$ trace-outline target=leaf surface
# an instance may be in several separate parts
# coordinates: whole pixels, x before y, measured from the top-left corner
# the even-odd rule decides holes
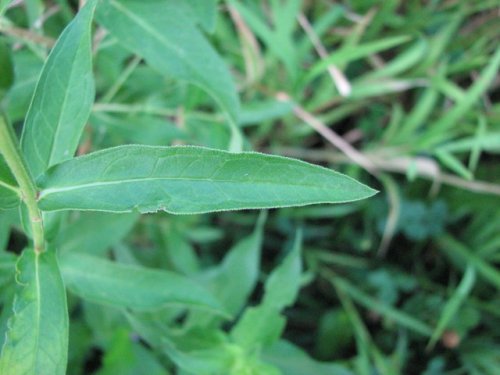
[[[95,92],[92,71],[91,36],[91,22],[97,0],[89,0],[86,5],[62,33],[50,54],[43,68],[26,118],[21,141],[22,149],[33,176],[37,177],[49,167],[62,161],[72,158],[77,147],[81,134],[90,114]]]
[[[222,313],[220,304],[203,288],[188,278],[171,272],[157,270],[141,267],[121,264],[91,256],[75,253],[65,253],[60,259],[63,278],[68,289],[80,297],[93,302],[144,311],[159,309],[170,304],[185,305],[214,310]]]
[[[96,210],[114,212],[127,212],[136,209],[142,212],[165,211],[178,214],[191,214],[227,210],[295,206],[319,203],[338,203],[359,200],[373,195],[375,191],[346,176],[328,169],[292,159],[255,153],[234,153],[197,147],[153,147],[132,145],[108,149],[67,161],[50,169],[38,182],[42,189],[39,200],[40,208],[47,211],[62,210]]]
[[[27,249],[22,254],[17,264],[17,292],[14,301],[13,313],[8,323],[8,328],[0,362],[0,374],[19,375],[59,374],[64,375],[66,371],[66,367],[68,348],[68,316],[65,292],[54,251],[47,251],[41,254],[36,254],[32,249]]]
[[[115,37],[127,48],[143,57],[151,67],[163,74],[187,81],[200,87],[212,96],[223,108],[236,124],[238,114],[239,101],[232,78],[224,62],[210,45],[196,26],[198,20],[194,15],[191,7],[181,2],[157,0],[142,1],[132,0],[105,0],[100,3],[97,13],[97,20]],[[197,14],[205,6],[197,5],[196,10]]]

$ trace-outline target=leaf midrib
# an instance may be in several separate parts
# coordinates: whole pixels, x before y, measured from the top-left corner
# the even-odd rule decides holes
[[[242,181],[226,179],[200,178],[182,177],[150,177],[144,178],[127,179],[103,181],[67,186],[42,189],[40,193],[39,200],[44,200],[48,195],[94,187],[106,186],[138,182],[159,181],[184,181],[197,182],[220,183],[247,184],[254,186],[257,184],[265,185],[286,186],[298,186],[319,189],[328,189],[328,187],[317,186],[319,184],[303,183],[278,183],[270,181],[258,181],[252,180],[246,181]]]

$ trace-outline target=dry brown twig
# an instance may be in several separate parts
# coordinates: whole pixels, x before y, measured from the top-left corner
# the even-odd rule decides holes
[[[409,169],[413,169],[415,177],[427,179],[438,185],[443,184],[478,193],[500,196],[500,185],[485,181],[477,180],[471,181],[446,173],[442,173],[439,167],[435,161],[431,159],[423,157],[384,157],[374,154],[363,154],[371,160],[376,170],[403,174],[407,174]],[[273,149],[273,152],[289,156],[317,162],[325,161],[333,163],[352,163],[353,161],[342,153],[331,150],[308,150],[306,151],[294,148],[281,148],[277,149]]]
[[[30,30],[2,23],[0,23],[0,32],[12,37],[31,43],[41,45],[48,48],[52,48],[55,44],[55,40],[51,38],[43,36],[34,32]]]
[[[349,143],[313,115],[295,103],[293,106],[293,111],[296,116],[314,129],[328,141],[355,163],[359,165],[370,173],[372,174],[376,173],[376,169],[372,162],[364,155],[357,150]],[[291,98],[285,93],[278,93],[277,98],[278,100],[291,102]]]
[[[263,75],[265,68],[261,54],[259,45],[255,36],[251,30],[247,25],[237,10],[232,6],[228,4],[227,8],[233,22],[238,32],[242,47],[242,52],[245,64],[245,68],[247,76],[246,79],[247,83],[250,84],[258,80]]]
[[[326,49],[321,42],[319,38],[303,13],[299,13],[297,17],[299,23],[304,30],[311,41],[315,49],[318,54],[323,60],[328,57],[328,53]],[[351,86],[348,80],[341,70],[337,68],[334,64],[329,64],[327,69],[335,85],[338,90],[340,95],[344,97],[348,97],[352,90]]]

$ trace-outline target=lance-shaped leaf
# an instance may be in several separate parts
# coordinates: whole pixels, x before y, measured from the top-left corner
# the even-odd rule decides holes
[[[223,108],[229,115],[234,123],[237,119],[239,102],[231,76],[224,62],[218,55],[204,37],[197,27],[198,19],[194,16],[192,8],[183,2],[175,1],[153,0],[146,1],[134,0],[103,0],[99,5],[97,13],[97,20],[101,24],[127,48],[145,58],[149,65],[161,73],[195,84],[209,93]],[[198,10],[203,6],[197,5]]]
[[[369,197],[376,191],[346,176],[328,169],[292,159],[255,153],[234,153],[197,147],[159,147],[130,145],[108,149],[73,159],[53,167],[39,180],[40,192],[39,203],[42,210],[97,210],[115,212],[125,212],[137,209],[142,212],[164,211],[180,214],[191,214],[227,210],[296,206],[318,203],[336,203],[353,201]]]
[[[54,374],[65,374],[66,368],[68,345],[68,316],[65,292],[54,251],[48,251],[38,255],[32,249],[26,249],[22,254],[17,264],[17,275],[18,289],[14,301],[13,312],[8,324],[8,328],[0,362],[0,374],[21,375]]]
[[[80,140],[81,134],[90,114],[95,92],[92,73],[91,42],[91,22],[97,0],[89,0],[86,5],[62,33],[50,54],[42,70],[25,122],[21,143],[23,152],[32,173],[36,177],[42,173],[49,167],[62,161],[72,158]]]
[[[67,288],[78,296],[93,302],[144,311],[159,309],[171,304],[212,310],[221,314],[226,315],[218,301],[205,289],[188,278],[171,272],[151,269],[135,266],[121,264],[88,255],[68,252],[62,255],[60,260],[63,277]]]

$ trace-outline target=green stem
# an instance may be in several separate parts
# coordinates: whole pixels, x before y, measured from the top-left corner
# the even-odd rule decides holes
[[[4,117],[0,115],[0,151],[3,155],[7,164],[11,170],[19,185],[21,192],[21,196],[27,207],[32,230],[35,252],[40,252],[44,251],[45,244],[42,215],[37,203],[37,189],[21,154],[16,136]]]

